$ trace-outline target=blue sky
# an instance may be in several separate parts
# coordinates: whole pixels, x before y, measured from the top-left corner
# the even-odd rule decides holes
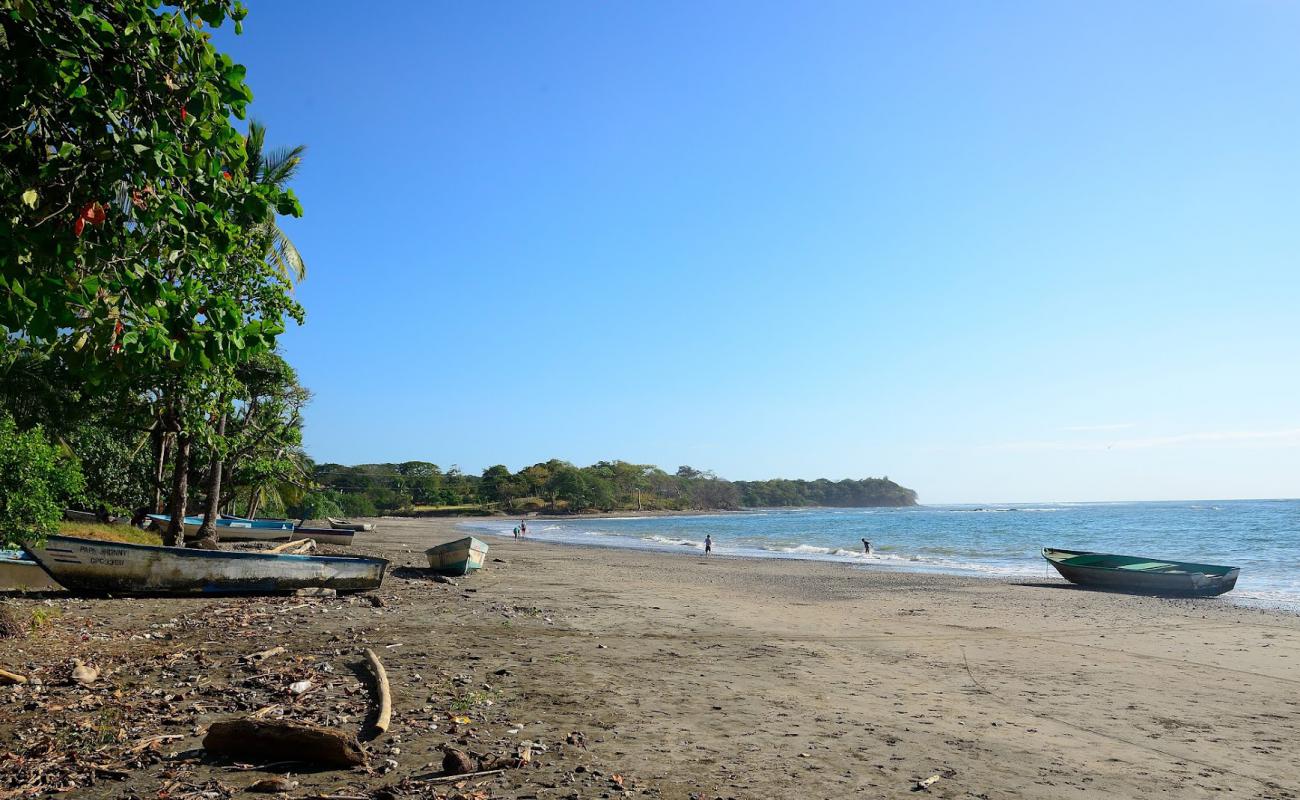
[[[308,323],[284,337],[284,350],[314,393],[306,435],[313,457],[346,463],[424,459],[473,471],[558,457],[584,464],[608,458],[713,469],[730,478],[888,476],[919,491],[923,502],[1271,497],[1300,495],[1300,223],[1300,6],[1274,2],[1166,3],[776,3],[760,2],[299,4],[253,0],[244,36],[221,35],[220,45],[248,67],[254,110],[275,142],[310,146],[297,188],[307,215],[286,225],[310,266],[299,292]]]

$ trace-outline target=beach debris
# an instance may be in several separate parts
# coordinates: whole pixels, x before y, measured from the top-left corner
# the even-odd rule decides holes
[[[457,586],[459,584],[450,578],[442,575],[435,575],[431,577],[434,582],[453,586]]]
[[[98,680],[100,673],[98,669],[88,666],[78,658],[73,660],[74,667],[71,674],[71,679],[75,682],[86,687],[90,687]]]
[[[929,791],[929,788],[935,783],[940,780],[940,775],[936,774],[917,782],[912,791]]]
[[[451,747],[444,747],[444,754],[442,764],[443,772],[449,775],[463,775],[475,772],[478,768],[477,761],[464,751]]]
[[[390,687],[386,672],[379,658],[372,649],[367,648],[364,653],[371,672],[375,680],[375,688],[378,700],[377,705],[377,715],[373,727],[379,734],[387,731],[391,722],[391,696]]]
[[[317,549],[315,540],[310,538],[293,540],[273,547],[265,552],[271,553],[292,554],[304,554],[309,552],[313,552]]]
[[[290,791],[298,786],[298,781],[291,781],[286,778],[277,776],[260,780],[250,785],[246,790],[250,792],[265,793],[277,793]]]
[[[0,685],[25,684],[28,682],[28,678],[23,675],[2,669],[0,669]]]
[[[451,781],[459,781],[475,779],[501,773],[506,770],[502,768],[489,769],[466,773],[451,774],[423,779],[423,783],[430,784],[441,783]],[[472,795],[456,795],[459,797],[472,797]]]
[[[299,761],[335,767],[352,767],[366,764],[365,754],[355,735],[336,729],[312,724],[280,720],[242,718],[212,723],[203,741],[203,747],[211,754],[237,758],[248,758],[264,761],[270,760]]]
[[[286,648],[282,646],[276,646],[271,648],[244,656],[241,660],[247,663],[254,664],[259,664],[275,656],[283,654],[287,652]]]
[[[288,688],[290,693],[294,695],[300,695],[304,694],[313,688],[314,684],[309,680],[301,680],[290,684]]]
[[[570,745],[580,747],[586,749],[586,744],[585,735],[581,732],[571,732],[566,738],[566,743]]]

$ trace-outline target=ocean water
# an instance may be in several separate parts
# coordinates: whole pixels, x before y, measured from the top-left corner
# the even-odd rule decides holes
[[[982,575],[1030,579],[1056,575],[1038,553],[1045,546],[1140,555],[1242,567],[1236,590],[1229,597],[1300,607],[1300,500],[1065,503],[921,506],[908,508],[836,509],[771,509],[695,516],[545,520],[529,521],[531,538],[595,545],[677,551],[702,550],[705,534],[712,534],[717,554],[763,558],[795,558],[838,561],[870,568]],[[486,520],[463,523],[462,527],[508,535],[518,520]],[[861,538],[872,541],[873,554],[862,554]]]

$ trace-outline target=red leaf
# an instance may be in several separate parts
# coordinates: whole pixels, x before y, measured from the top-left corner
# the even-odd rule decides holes
[[[88,203],[82,210],[81,216],[87,223],[94,224],[102,224],[106,219],[106,208],[99,202]]]
[[[84,229],[85,223],[85,219],[81,217],[78,217],[75,222],[74,227],[75,234],[78,238],[81,236]]]
[[[185,122],[187,118],[187,112],[184,106],[182,106],[180,112],[180,117],[182,122]]]

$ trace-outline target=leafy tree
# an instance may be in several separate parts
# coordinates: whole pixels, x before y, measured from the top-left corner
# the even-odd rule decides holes
[[[47,534],[55,532],[62,517],[62,509],[80,494],[84,486],[84,480],[77,465],[46,438],[40,426],[20,432],[13,419],[7,415],[0,415],[0,539],[6,547],[15,547],[25,540],[40,540]]]
[[[270,349],[288,317],[301,321],[302,311],[289,295],[289,279],[267,258],[267,222],[275,213],[299,215],[302,210],[290,190],[248,177],[246,142],[230,121],[242,117],[252,94],[244,83],[244,68],[214,49],[205,29],[234,19],[237,32],[246,10],[234,0],[181,0],[165,11],[149,0],[12,0],[0,8],[0,304],[0,332],[38,348],[53,347],[85,387],[154,379],[163,430],[173,443],[172,542],[176,542],[188,492],[189,452],[198,438],[216,442],[227,369],[257,351]]]

